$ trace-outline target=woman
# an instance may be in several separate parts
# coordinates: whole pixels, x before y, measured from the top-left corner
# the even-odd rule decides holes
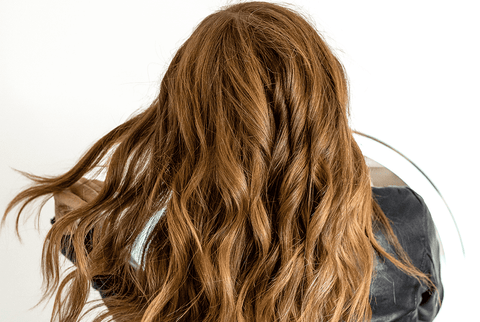
[[[349,113],[347,80],[343,67],[314,27],[299,14],[282,6],[264,2],[248,2],[227,6],[205,18],[177,52],[163,78],[158,96],[149,108],[120,125],[94,144],[71,170],[57,177],[41,177],[24,173],[36,183],[16,196],[7,207],[4,217],[18,204],[23,206],[40,197],[56,197],[56,218],[45,240],[42,266],[47,284],[46,296],[57,292],[53,315],[63,321],[77,321],[86,303],[91,283],[101,294],[108,311],[94,319],[100,322],[110,317],[117,321],[431,321],[437,314],[443,293],[438,262],[438,247],[432,219],[424,202],[412,189],[399,187],[371,188],[368,168],[348,124]],[[76,264],[76,269],[60,281],[58,256],[61,251]],[[105,182],[84,177],[95,178],[104,169],[106,173]],[[140,247],[141,257],[133,256]]]

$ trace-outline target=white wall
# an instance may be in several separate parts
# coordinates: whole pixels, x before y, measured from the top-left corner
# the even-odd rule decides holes
[[[123,121],[138,108],[146,107],[156,93],[160,78],[177,49],[202,19],[227,1],[130,1],[30,1],[0,1],[0,179],[0,205],[3,212],[8,201],[28,182],[9,168],[11,167],[41,175],[61,173],[69,168],[91,144]],[[478,9],[475,1],[335,1],[299,1],[291,1],[314,19],[318,28],[337,51],[346,67],[351,83],[352,125],[355,129],[378,138],[391,145],[414,161],[438,187],[456,218],[465,245],[466,257],[465,271],[458,273],[455,292],[446,291],[445,308],[455,306],[455,310],[447,310],[439,316],[438,321],[479,319],[474,310],[479,283],[470,272],[478,271],[479,255],[476,237],[480,175],[478,169],[478,132],[474,130],[478,123],[479,109],[478,89],[479,83]],[[0,231],[0,322],[35,321],[48,321],[52,304],[28,311],[39,299],[41,283],[39,265],[43,237],[48,229],[53,207],[50,201],[42,214],[40,234],[34,231],[32,219],[21,226],[23,245],[14,238],[12,215],[5,230]]]

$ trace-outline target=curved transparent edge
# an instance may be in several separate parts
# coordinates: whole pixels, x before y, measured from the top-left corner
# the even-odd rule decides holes
[[[365,156],[377,162],[392,172],[402,180],[423,198],[431,214],[436,227],[437,232],[444,256],[441,256],[444,263],[448,260],[451,264],[457,260],[466,258],[462,239],[453,215],[445,200],[438,189],[423,171],[409,159],[398,151],[387,144],[377,139],[360,132],[354,130],[354,138]]]

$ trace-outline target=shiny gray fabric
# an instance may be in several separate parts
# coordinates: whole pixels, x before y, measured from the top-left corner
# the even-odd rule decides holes
[[[439,241],[436,236],[435,227],[430,213],[422,197],[408,187],[393,187],[372,188],[372,193],[387,217],[390,221],[392,228],[400,243],[411,259],[413,264],[429,277],[437,288],[437,292],[433,292],[412,277],[407,275],[397,268],[388,260],[377,256],[376,275],[372,280],[370,291],[370,301],[372,309],[372,321],[433,321],[440,308],[437,298],[437,294],[443,301],[444,291],[441,281],[440,268]],[[383,233],[378,231],[375,236],[379,242],[389,253],[394,254],[393,248],[387,241]]]
[[[406,322],[415,321],[433,321],[440,308],[437,299],[437,293],[443,301],[444,292],[440,274],[439,242],[436,236],[434,224],[430,213],[422,198],[410,188],[404,187],[390,186],[392,187],[372,187],[372,194],[390,221],[392,228],[400,243],[411,259],[413,264],[423,272],[429,276],[437,288],[437,292],[433,292],[412,277],[407,275],[401,271],[388,260],[377,255],[375,271],[370,290],[370,301],[372,309],[372,321],[378,322],[397,321]],[[104,292],[106,287],[115,285],[114,278],[107,276],[96,276],[92,282],[93,288],[99,291],[103,299],[109,295]],[[62,253],[75,264],[75,255],[70,244],[70,236],[64,236]],[[387,241],[381,230],[375,232],[376,238],[384,249],[395,256],[394,250]],[[85,241],[88,252],[91,248],[92,230],[87,235]]]

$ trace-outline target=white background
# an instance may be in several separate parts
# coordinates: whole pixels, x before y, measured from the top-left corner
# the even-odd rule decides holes
[[[88,147],[138,109],[147,107],[156,93],[162,75],[178,47],[185,41],[199,22],[227,1],[32,1],[1,0],[0,8],[0,207],[3,213],[7,202],[29,183],[9,167],[42,175],[60,174],[69,169]],[[309,15],[346,67],[351,87],[352,128],[380,139],[397,149],[417,164],[429,177],[441,192],[455,217],[464,243],[466,255],[464,270],[444,278],[455,282],[455,288],[445,290],[444,309],[436,321],[480,321],[476,312],[479,254],[477,236],[479,188],[478,149],[479,86],[479,23],[477,1],[324,1],[291,1],[300,11]],[[42,213],[39,233],[34,230],[33,217],[20,227],[24,243],[20,244],[13,234],[14,216],[10,216],[6,228],[0,231],[0,322],[35,321],[48,321],[53,303],[28,311],[40,298],[40,259],[42,242],[53,216],[53,205],[49,202]]]

